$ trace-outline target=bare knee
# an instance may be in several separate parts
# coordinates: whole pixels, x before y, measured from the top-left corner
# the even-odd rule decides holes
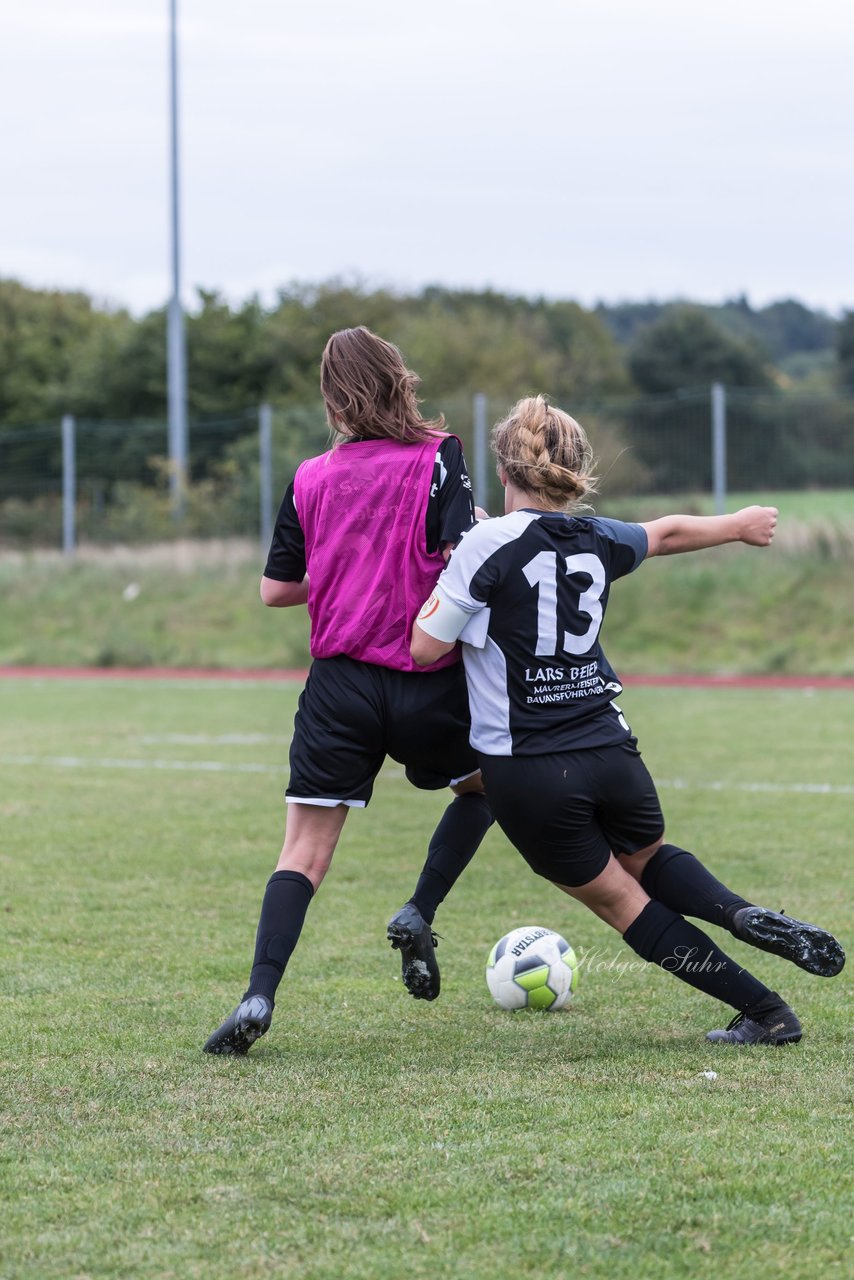
[[[451,789],[456,796],[476,793],[481,794],[485,793],[481,772],[479,771],[451,785]]]
[[[297,843],[289,845],[286,839],[280,853],[276,868],[277,871],[294,871],[306,877],[311,883],[315,892],[323,880],[331,864],[334,849],[325,850]]]
[[[289,804],[285,838],[276,869],[294,871],[305,876],[316,890],[328,871],[348,810],[346,805],[320,806],[304,804]]]
[[[664,833],[660,838],[651,845],[644,849],[631,854],[622,853],[617,856],[617,860],[622,868],[634,879],[639,882],[648,863],[655,855],[664,841]]]
[[[584,885],[575,887],[559,886],[568,894],[585,905],[607,924],[622,934],[637,917],[650,900],[635,878],[629,874],[612,855],[605,869],[593,880]]]

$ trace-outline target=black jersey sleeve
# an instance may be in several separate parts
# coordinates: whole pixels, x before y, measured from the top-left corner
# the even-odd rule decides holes
[[[306,558],[305,537],[297,515],[294,497],[294,483],[291,482],[283,498],[278,514],[263,576],[280,581],[302,581],[306,573]]]
[[[463,532],[472,526],[475,518],[471,483],[461,444],[455,437],[449,437],[441,442],[437,452],[426,520],[427,551],[432,553],[447,543],[456,544]]]

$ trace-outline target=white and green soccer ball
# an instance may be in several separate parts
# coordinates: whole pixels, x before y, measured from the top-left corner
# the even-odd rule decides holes
[[[489,954],[486,971],[487,984],[494,999],[503,1008],[513,1010],[525,1008],[554,1011],[564,1007],[573,995],[578,983],[578,961],[570,944],[559,933],[541,926],[524,926],[513,930],[498,941]]]

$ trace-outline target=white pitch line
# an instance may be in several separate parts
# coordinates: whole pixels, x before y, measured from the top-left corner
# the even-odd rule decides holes
[[[21,756],[0,756],[0,764],[14,766],[32,766],[61,768],[147,770],[193,772],[240,773],[283,773],[284,764],[245,763],[216,761],[186,761],[154,758],[146,759],[63,756]]]
[[[163,734],[135,736],[130,740],[140,745],[263,745],[267,744],[280,745],[290,745],[292,735],[278,735],[259,733],[240,733],[206,734],[167,733]]]
[[[194,772],[276,774],[284,772],[285,762],[275,763],[228,762],[208,760],[184,761],[175,759],[153,758],[144,759],[130,758],[64,756],[5,755],[0,757],[0,765],[92,769],[113,769]],[[689,790],[707,790],[719,792],[732,792],[845,796],[854,795],[854,786],[823,783],[789,783],[709,781],[696,782],[678,778],[657,780],[656,785],[662,789]],[[400,778],[406,776],[402,768],[391,766],[384,771],[386,776]]]
[[[737,791],[753,793],[854,795],[854,786],[817,783],[726,782],[722,781],[691,782],[682,779],[656,780],[656,786],[668,789],[726,791]]]

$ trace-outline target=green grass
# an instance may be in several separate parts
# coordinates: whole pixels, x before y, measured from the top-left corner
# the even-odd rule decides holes
[[[854,492],[850,489],[807,489],[799,491],[766,489],[728,493],[725,510],[732,512],[742,507],[755,504],[776,506],[779,512],[781,532],[789,521],[810,524],[834,523],[851,525],[854,521]],[[714,514],[716,505],[712,494],[692,494],[657,496],[647,495],[609,500],[606,494],[596,504],[601,514],[628,520],[643,520],[678,511],[700,514]]]
[[[143,553],[137,565],[109,563],[0,562],[0,662],[27,665],[64,664],[105,667],[150,665],[234,667],[302,667],[308,664],[308,617],[305,609],[271,610],[261,605],[258,588],[262,567],[260,551],[254,561],[221,569],[201,566],[189,573],[176,569],[162,552],[151,563]],[[128,585],[140,590],[131,601],[124,594]]]
[[[603,637],[606,651],[619,672],[724,672],[854,675],[854,643],[850,621],[854,613],[854,558],[836,556],[831,547],[816,544],[811,550],[792,552],[729,547],[694,555],[656,559],[613,587]],[[266,610],[258,599],[258,565],[235,566],[223,573],[204,567],[189,575],[163,566],[127,568],[85,564],[63,569],[0,564],[0,664],[116,666],[304,667],[308,662],[308,621],[305,609]],[[137,598],[127,602],[122,593],[130,581],[141,587]]]
[[[370,809],[350,816],[331,873],[313,904],[269,1034],[242,1062],[205,1058],[199,1046],[243,990],[261,892],[282,838],[280,794],[297,687],[180,682],[4,681],[0,683],[2,953],[0,1275],[8,1279],[271,1276],[303,1280],[462,1277],[710,1277],[842,1275],[852,1232],[843,1193],[850,1109],[848,975],[826,982],[727,939],[728,949],[794,1003],[807,1029],[803,1044],[789,1050],[715,1050],[702,1037],[729,1014],[684,985],[640,963],[604,925],[531,874],[495,831],[439,913],[444,994],[433,1006],[410,1001],[384,938],[384,923],[408,894],[444,797],[412,791],[396,766],[383,771]],[[670,836],[695,851],[745,895],[798,912],[850,938],[850,732],[854,694],[830,692],[634,689],[622,701],[661,788]],[[561,929],[583,957],[581,988],[567,1012],[507,1015],[491,1003],[482,974],[489,947],[507,929],[531,921]]]
[[[854,566],[851,560],[840,560],[816,550],[809,554],[786,554],[775,549],[752,553],[750,548],[723,548],[694,555],[656,558],[613,586],[602,639],[611,661],[620,672],[830,675],[854,675],[854,634],[850,623],[854,612]]]
[[[851,619],[854,614],[854,492],[828,491],[820,493],[732,494],[730,506],[752,501],[776,502],[782,510],[778,534],[770,550],[730,546],[651,562],[613,588],[603,636],[609,656],[621,672],[854,674]],[[305,609],[269,610],[259,604],[258,585],[264,561],[260,549],[249,543],[183,544],[95,551],[70,564],[57,555],[0,556],[0,664],[115,666],[305,667],[308,661],[308,621]],[[601,503],[602,512],[628,519],[650,519],[668,510],[711,510],[711,500],[686,497]]]

